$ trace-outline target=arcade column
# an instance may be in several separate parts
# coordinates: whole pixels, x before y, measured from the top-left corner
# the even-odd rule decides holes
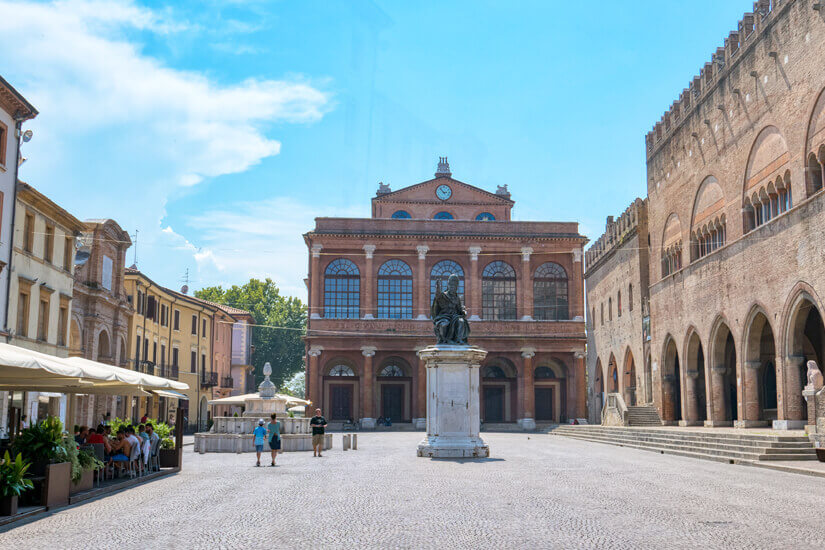
[[[361,428],[368,429],[374,429],[376,425],[374,413],[374,395],[373,384],[374,380],[373,367],[373,358],[377,348],[373,346],[361,346],[361,352],[364,357],[363,370],[360,386],[361,408]]]

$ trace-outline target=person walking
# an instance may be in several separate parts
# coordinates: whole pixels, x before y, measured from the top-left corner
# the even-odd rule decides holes
[[[327,424],[327,422],[321,414],[321,409],[317,408],[315,411],[315,416],[309,421],[312,428],[312,442],[314,454],[313,457],[321,457],[324,439],[325,428]]]
[[[276,457],[281,448],[280,424],[275,413],[271,413],[271,422],[267,425],[268,437],[268,441],[271,453],[271,467],[275,466]]]
[[[254,438],[254,442],[256,450],[257,456],[257,460],[256,467],[260,467],[260,460],[267,434],[267,430],[264,426],[265,423],[263,419],[259,419],[258,425],[253,432]]]

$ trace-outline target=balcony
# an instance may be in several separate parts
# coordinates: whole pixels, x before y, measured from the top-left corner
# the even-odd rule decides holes
[[[155,375],[155,363],[147,360],[143,360],[136,364],[136,371],[146,374]]]
[[[218,385],[218,373],[214,372],[201,372],[201,387],[214,387]]]
[[[162,365],[158,370],[158,375],[165,378],[176,380],[179,378],[179,367],[176,365]]]
[[[221,380],[220,387],[225,388],[234,388],[234,380],[232,376],[223,376],[225,377],[221,377]]]

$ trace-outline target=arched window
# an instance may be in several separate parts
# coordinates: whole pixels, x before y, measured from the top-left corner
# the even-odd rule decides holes
[[[517,319],[516,296],[516,275],[514,269],[508,264],[502,261],[494,261],[487,265],[482,272],[482,314],[484,319],[495,320],[513,320]]]
[[[449,213],[449,212],[443,211],[442,212],[438,212],[434,217],[434,219],[439,220],[450,220],[454,219],[452,214]]]
[[[813,151],[808,157],[808,166],[807,170],[808,174],[808,182],[809,196],[823,188],[823,173],[822,166]]]
[[[600,325],[603,326],[604,324],[604,305],[603,301],[600,305]]]
[[[608,299],[608,321],[612,321],[612,297],[611,297],[609,298]]]
[[[359,300],[360,280],[358,267],[351,261],[342,257],[331,262],[326,268],[324,278],[324,316],[328,318],[359,318]]]
[[[628,288],[628,310],[631,311],[633,310],[633,288],[631,283]]]
[[[409,266],[402,261],[393,259],[386,262],[379,268],[377,286],[377,318],[408,319],[412,317],[412,272]]]
[[[478,221],[495,221],[495,216],[492,214],[488,212],[484,212],[480,214],[476,217],[477,222]]]
[[[622,292],[618,291],[617,296],[617,317],[621,317],[622,312],[621,293]]]
[[[381,377],[404,377],[404,373],[400,366],[394,365],[386,365],[382,370],[379,375]]]
[[[446,290],[446,283],[450,275],[455,274],[459,277],[458,293],[464,303],[465,278],[463,270],[459,264],[451,260],[443,260],[436,263],[431,270],[430,281],[430,302],[431,304],[435,296],[438,281],[441,281],[442,290]]]
[[[342,377],[354,377],[355,375],[353,369],[346,365],[335,365],[329,372],[329,376]]]
[[[556,378],[555,374],[551,368],[546,366],[541,366],[536,368],[534,372],[534,379],[549,379]]]
[[[399,210],[395,212],[394,212],[391,217],[395,219],[407,219],[411,218],[411,216],[407,211],[403,210]]]
[[[533,295],[534,303],[534,317],[539,320],[565,320],[569,319],[568,308],[568,279],[565,271],[560,265],[551,262],[540,265],[535,272],[533,285],[534,289]]]
[[[483,378],[507,378],[502,368],[498,366],[489,366],[485,368]]]

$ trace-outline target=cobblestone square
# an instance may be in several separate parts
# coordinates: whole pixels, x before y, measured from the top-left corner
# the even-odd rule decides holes
[[[133,489],[49,514],[0,533],[0,548],[18,549],[273,548],[716,548],[823,548],[825,533],[819,515],[825,504],[825,479],[651,453],[540,434],[484,434],[493,455],[489,460],[433,460],[414,457],[421,433],[360,433],[358,451],[341,451],[341,434],[335,434],[335,448],[319,459],[305,452],[280,455],[278,468],[254,467],[254,454],[196,454],[186,447],[183,472]]]

